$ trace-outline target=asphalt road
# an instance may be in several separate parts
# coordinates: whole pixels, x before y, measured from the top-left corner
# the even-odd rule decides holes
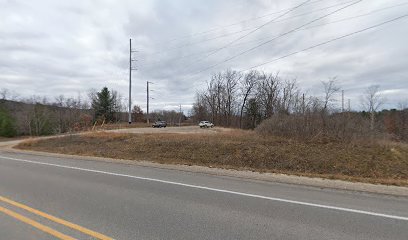
[[[0,152],[0,239],[99,239],[160,239],[370,239],[408,239],[408,198],[400,197],[334,190],[286,184],[257,181],[172,170],[107,162],[50,157],[16,153]]]

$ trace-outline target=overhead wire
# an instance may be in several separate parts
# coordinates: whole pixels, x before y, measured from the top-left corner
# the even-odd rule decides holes
[[[291,8],[285,8],[287,9],[282,9],[275,12],[270,13],[263,15],[250,18],[236,22],[228,24],[229,25],[224,25],[216,27],[203,31],[190,34],[182,36],[177,37],[172,39],[170,39],[162,43],[166,44],[170,42],[182,39],[191,38],[196,36],[206,34],[215,31],[233,26],[252,21],[278,14],[285,11],[289,10]],[[312,4],[324,1],[328,1],[326,0],[316,0],[308,3],[308,4]]]
[[[356,34],[360,33],[379,27],[402,19],[408,17],[408,13],[403,15],[402,15],[392,19],[376,24],[350,33],[334,38],[311,46],[282,56],[269,61],[258,64],[246,69],[239,71],[242,72],[246,71],[271,63],[289,57],[293,55],[313,49],[327,44],[336,41],[349,37]]]
[[[200,43],[216,40],[218,39],[227,37],[252,30],[253,30],[259,27],[260,26],[255,26],[257,27],[251,27],[228,33],[225,33],[221,35],[212,37],[210,38],[203,39],[195,42],[182,44],[180,45],[171,47],[166,49],[151,53],[148,55],[155,55],[160,54],[171,51],[188,47],[195,45],[202,44]],[[332,8],[354,2],[354,0],[353,0],[345,2],[339,3],[321,8],[313,10],[313,11],[306,12],[292,16],[291,17],[273,21],[268,23],[268,24],[272,23],[276,23],[294,19],[300,17],[312,14],[314,13]]]
[[[243,55],[244,54],[254,50],[271,42],[277,39],[287,35],[296,31],[304,27],[320,20],[334,14],[352,6],[353,6],[363,1],[364,0],[359,0],[340,8],[333,11],[329,13],[314,19],[300,26],[290,30],[275,37],[269,40],[257,45],[239,53],[232,56],[226,59],[196,72],[194,75],[198,74],[213,68],[229,61]]]
[[[352,20],[363,17],[368,16],[387,10],[398,7],[403,6],[408,4],[408,2],[405,2],[398,4],[373,10],[366,13],[340,19],[320,24],[302,28],[303,29],[299,29],[296,31],[299,31],[316,28],[333,24],[347,21]],[[215,50],[217,48],[213,48],[213,49],[201,51],[169,59],[165,60],[167,61],[175,61],[194,56],[198,55]],[[255,42],[259,42],[266,39],[270,39],[272,37],[270,36],[259,39],[257,39],[239,43],[237,43],[230,46],[236,46],[250,43]],[[164,62],[160,60],[147,65],[158,65],[158,63],[162,62]],[[272,36],[275,37],[277,36]]]
[[[275,21],[276,20],[281,18],[294,11],[307,3],[311,1],[309,0],[307,0],[292,8],[280,15],[270,20],[259,26],[247,33],[231,41],[219,48],[207,54],[203,57],[198,60],[199,61],[201,61],[211,56],[237,42],[252,34],[262,28]],[[194,64],[192,62],[192,64],[185,66],[185,68],[188,68]]]
[[[300,53],[305,52],[318,47],[346,38],[350,37],[357,34],[368,31],[369,30],[377,28],[387,24],[401,20],[408,17],[408,12],[407,14],[401,15],[392,19],[385,21],[379,23],[353,32],[330,39],[308,47],[279,57],[259,64],[254,65],[248,68],[238,71],[236,72],[241,73],[242,73],[274,62],[281,60]],[[200,86],[206,83],[204,82],[195,86]]]

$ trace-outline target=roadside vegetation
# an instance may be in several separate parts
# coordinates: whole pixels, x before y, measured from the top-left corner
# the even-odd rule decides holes
[[[17,135],[17,131],[15,125],[15,120],[7,110],[0,107],[0,137],[13,137]]]
[[[319,139],[304,141],[275,136],[259,134],[253,131],[234,130],[213,134],[123,134],[103,132],[75,135],[60,138],[35,141],[31,140],[20,144],[17,148],[58,153],[136,160],[144,160],[167,164],[176,164],[195,165],[233,169],[280,173],[364,182],[388,184],[408,186],[408,148],[407,144],[375,141],[362,141],[354,140],[348,143],[338,141]]]
[[[204,120],[212,121],[216,127],[226,127],[235,130],[218,132],[214,134],[141,134],[137,135],[99,132],[35,141],[28,141],[17,146],[22,149],[135,160],[146,160],[160,163],[193,165],[250,170],[261,172],[271,172],[357,181],[408,186],[408,106],[401,103],[399,109],[379,110],[385,100],[381,94],[379,86],[369,86],[361,95],[359,111],[353,111],[336,78],[321,82],[321,94],[317,96],[309,95],[301,90],[295,79],[281,79],[278,74],[256,71],[244,73],[228,70],[213,75],[208,83],[207,88],[197,93],[196,101],[193,106],[190,120],[183,122],[195,125]],[[122,98],[114,91],[104,88],[99,92],[90,93],[91,106],[81,105],[80,99],[74,104],[67,104],[73,101],[60,97],[50,114],[49,106],[37,103],[25,106],[29,114],[18,116],[13,110],[0,112],[0,123],[8,129],[13,129],[13,117],[21,122],[30,135],[38,135],[89,130],[106,130],[120,128],[147,126],[146,117],[139,106],[133,107],[133,118],[141,123],[128,126]],[[159,111],[150,114],[150,119],[160,119],[175,124],[186,117],[175,111]],[[20,124],[16,124],[16,130],[22,129]]]
[[[0,137],[31,136],[41,136],[95,130],[142,127],[149,126],[146,120],[146,116],[138,105],[133,106],[132,113],[132,124],[128,125],[127,100],[114,90],[104,87],[100,91],[90,90],[86,98],[79,96],[74,98],[61,95],[52,100],[45,97],[35,96],[26,99],[20,98],[6,89],[0,89]],[[159,119],[166,120],[169,126],[178,125],[180,121],[184,124],[186,117],[182,113],[172,110],[168,111],[154,111],[150,113],[150,120],[153,122]]]
[[[342,91],[340,80],[335,77],[321,82],[321,91],[315,95],[310,95],[298,85],[297,79],[285,79],[276,74],[256,70],[245,73],[229,70],[213,74],[207,84],[206,89],[197,92],[192,111],[192,116],[195,122],[206,120],[212,121],[217,126],[246,129],[255,129],[263,134],[278,135],[283,137],[301,139],[305,141],[322,138],[347,141],[351,138],[389,139],[397,141],[408,141],[408,104],[401,101],[397,109],[386,109],[380,110],[386,100],[382,95],[379,85],[369,86],[361,92],[360,99],[349,100],[347,91]]]

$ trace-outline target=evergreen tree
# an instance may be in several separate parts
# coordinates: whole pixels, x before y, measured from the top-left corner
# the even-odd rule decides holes
[[[114,114],[116,111],[116,99],[115,95],[111,93],[107,87],[104,87],[101,91],[96,93],[92,100],[92,108],[94,109],[96,118],[101,118],[108,122],[110,122],[114,121]]]
[[[15,120],[9,113],[9,112],[4,109],[1,109],[0,107],[0,136],[7,137],[13,137],[17,135],[17,131],[14,122],[15,124]]]

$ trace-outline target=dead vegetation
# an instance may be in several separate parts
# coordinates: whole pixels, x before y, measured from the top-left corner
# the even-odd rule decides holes
[[[210,134],[128,134],[101,132],[82,135],[75,135],[53,139],[26,142],[19,145],[18,148],[59,153],[137,160],[145,160],[169,164],[177,164],[196,165],[265,172],[270,172],[309,176],[365,182],[408,186],[408,148],[406,144],[399,143],[372,141],[359,141],[355,140],[350,142],[316,140],[307,142],[274,136],[262,135],[249,131],[234,130],[226,132],[221,132],[216,135]]]

